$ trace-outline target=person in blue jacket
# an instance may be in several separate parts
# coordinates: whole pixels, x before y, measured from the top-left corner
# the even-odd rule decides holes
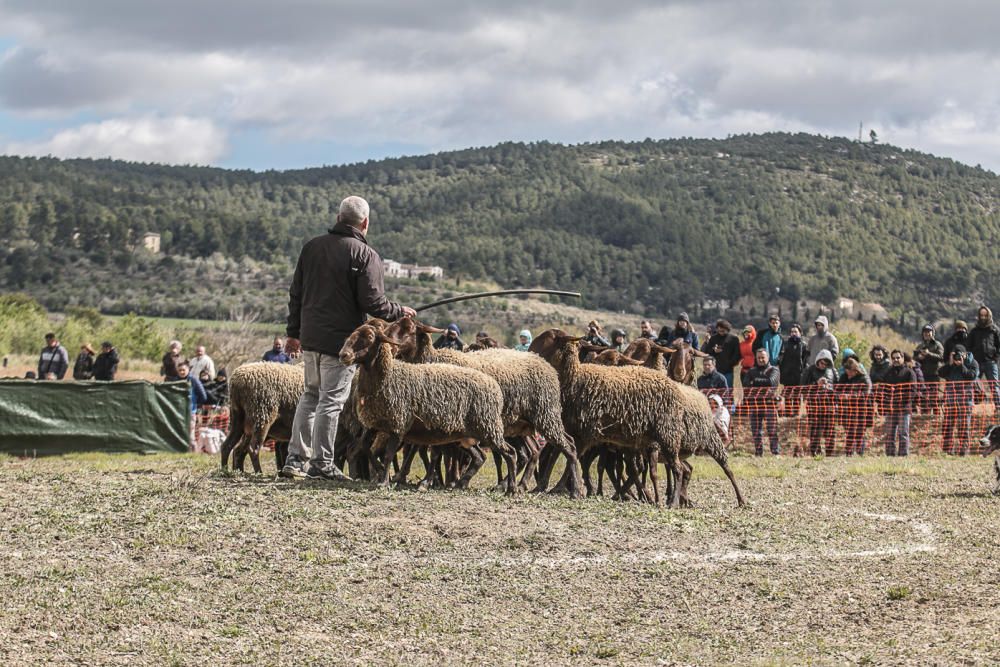
[[[783,341],[780,330],[781,326],[780,316],[776,314],[771,314],[768,320],[769,328],[757,337],[753,346],[753,350],[764,349],[768,352],[769,358],[773,363],[777,364],[780,357],[783,345]]]
[[[284,340],[280,337],[275,337],[273,341],[273,345],[272,349],[265,352],[262,357],[263,361],[279,363],[289,363],[292,361],[290,356],[284,352]]]
[[[699,350],[699,340],[697,334],[693,331],[689,317],[686,312],[681,312],[672,330],[669,325],[662,327],[657,337],[656,343],[662,346],[672,346],[678,339],[685,343],[689,344],[693,350]]]
[[[198,408],[209,403],[208,396],[200,380],[190,374],[190,367],[187,361],[183,361],[177,364],[177,368],[178,376],[181,381],[187,381],[189,384],[190,406],[192,414],[197,412]]]

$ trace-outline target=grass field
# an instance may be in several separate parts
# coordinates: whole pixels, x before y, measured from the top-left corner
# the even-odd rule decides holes
[[[991,462],[984,459],[734,459],[751,507],[737,510],[731,490],[709,460],[698,460],[691,490],[698,510],[670,511],[600,499],[577,501],[547,495],[506,498],[487,491],[418,493],[219,474],[215,457],[87,455],[35,460],[0,459],[0,600],[0,662],[6,665],[35,664],[725,664],[984,664],[1000,662],[1000,566],[1000,499],[989,495]],[[476,480],[483,487],[493,479],[486,469]]]

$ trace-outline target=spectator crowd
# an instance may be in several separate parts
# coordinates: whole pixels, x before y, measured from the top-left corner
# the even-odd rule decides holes
[[[707,327],[707,336],[702,342],[686,313],[681,312],[675,322],[657,330],[648,319],[640,322],[638,335],[665,347],[687,346],[702,359],[702,369],[696,380],[697,388],[707,395],[721,431],[729,433],[731,416],[748,425],[756,455],[763,455],[765,442],[772,455],[782,454],[781,422],[794,419],[805,442],[806,453],[796,444],[793,454],[832,455],[839,449],[848,455],[863,455],[869,448],[869,439],[879,417],[881,442],[888,456],[909,455],[913,416],[926,413],[939,419],[942,450],[948,454],[966,455],[974,438],[972,419],[976,403],[990,402],[1000,407],[1000,330],[989,307],[980,306],[972,328],[964,320],[955,320],[945,341],[938,341],[934,325],[923,325],[920,341],[910,350],[891,349],[876,343],[864,360],[849,347],[842,349],[826,315],[816,317],[808,334],[799,322],[784,328],[779,314],[770,314],[766,330],[758,331],[749,323],[735,334],[732,323],[722,318]],[[591,345],[624,352],[630,343],[626,331],[616,328],[605,334],[598,321],[590,321],[581,339]],[[497,345],[485,331],[477,334],[475,344],[464,344],[459,325],[453,322],[435,343],[435,347],[469,351]],[[518,332],[515,349],[527,351],[533,336],[528,329]],[[838,427],[843,439],[843,447],[837,447]],[[581,360],[588,358],[588,350],[581,350]]]

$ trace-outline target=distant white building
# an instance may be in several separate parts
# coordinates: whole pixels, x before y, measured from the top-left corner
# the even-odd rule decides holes
[[[154,254],[158,254],[160,250],[161,237],[160,233],[148,232],[142,236],[142,247]]]
[[[422,266],[414,264],[405,264],[389,259],[383,261],[385,276],[389,277],[406,278],[415,278],[426,275],[436,280],[444,279],[443,268],[439,266]]]

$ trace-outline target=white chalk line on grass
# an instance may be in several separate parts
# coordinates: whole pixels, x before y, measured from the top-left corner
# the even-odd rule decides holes
[[[734,550],[723,552],[696,553],[675,551],[659,551],[643,553],[629,553],[616,556],[592,555],[563,558],[533,558],[511,559],[523,564],[531,564],[543,567],[559,567],[565,565],[605,564],[610,563],[637,564],[653,564],[661,562],[727,563],[740,562],[791,562],[811,560],[847,560],[886,557],[935,552],[937,548],[935,535],[931,526],[924,522],[893,514],[861,513],[864,517],[886,522],[908,523],[913,532],[921,537],[922,541],[908,544],[887,546],[882,548],[850,551],[819,549],[799,552],[777,553],[768,553],[745,550]]]
[[[721,552],[694,553],[672,550],[662,550],[647,552],[632,552],[613,555],[595,554],[556,556],[527,556],[482,558],[471,563],[463,558],[464,563],[480,566],[516,567],[529,566],[555,569],[570,566],[582,566],[616,564],[629,565],[653,564],[667,562],[680,562],[698,564],[754,562],[789,562],[823,560],[852,560],[903,556],[937,551],[936,538],[933,528],[927,522],[892,514],[858,513],[867,518],[889,523],[906,523],[920,540],[912,543],[891,545],[878,548],[852,551],[828,549],[813,549],[806,551],[779,553],[769,553],[747,550],[733,550]],[[439,556],[408,559],[411,564],[415,559],[425,563],[449,564],[452,560]]]

